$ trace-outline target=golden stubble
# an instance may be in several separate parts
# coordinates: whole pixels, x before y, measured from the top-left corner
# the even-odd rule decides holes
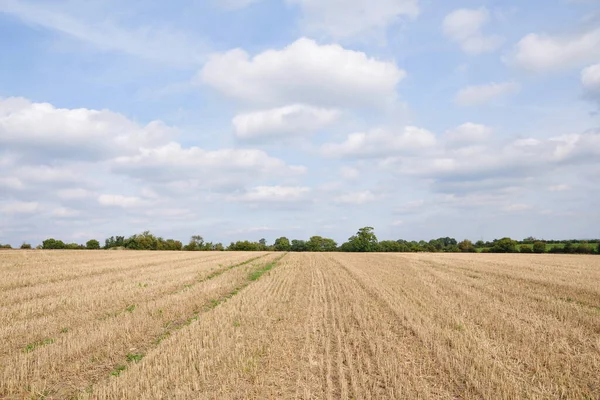
[[[447,399],[541,399],[600,398],[600,257],[590,256],[466,254],[394,254],[292,253],[285,255],[269,253],[8,252],[0,254],[2,315],[3,369],[0,397],[19,398],[33,395],[60,398],[70,395],[98,399],[178,398],[189,399],[301,398],[306,399],[374,398]],[[124,361],[127,354],[145,354],[142,360]],[[266,271],[257,279],[249,279],[255,271]],[[62,325],[72,327],[64,333],[55,333]],[[230,268],[260,254],[261,258]],[[22,350],[32,343],[38,343],[30,352]],[[111,375],[118,364],[127,367]]]

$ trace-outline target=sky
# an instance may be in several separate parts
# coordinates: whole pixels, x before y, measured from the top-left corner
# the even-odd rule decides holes
[[[162,237],[183,240],[197,233],[210,241],[301,239],[319,234],[343,242],[360,227],[373,226],[379,239],[427,240],[444,236],[475,240],[504,237],[560,239],[600,237],[600,0],[458,0],[174,0],[167,2],[156,0],[0,0],[0,243],[38,243],[49,237],[77,243],[149,230]]]

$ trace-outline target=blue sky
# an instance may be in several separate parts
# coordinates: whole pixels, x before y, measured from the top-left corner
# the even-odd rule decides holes
[[[366,0],[230,0],[146,1],[0,0],[0,216],[0,242],[18,245],[23,241],[38,243],[50,236],[78,242],[115,235],[128,235],[148,229],[162,236],[186,240],[195,233],[213,241],[288,237],[305,239],[316,234],[344,241],[361,226],[374,226],[380,239],[427,239],[444,236],[476,240],[500,237],[583,238],[600,237],[600,2],[593,0],[507,1]]]

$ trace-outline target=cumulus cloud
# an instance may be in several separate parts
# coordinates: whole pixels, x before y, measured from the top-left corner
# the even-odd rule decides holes
[[[51,214],[53,217],[62,218],[72,218],[77,217],[81,215],[81,211],[66,207],[60,207],[53,210],[52,210]]]
[[[326,156],[331,157],[346,157],[363,158],[388,156],[431,147],[436,144],[436,139],[434,134],[424,129],[411,126],[409,126],[398,132],[385,129],[375,129],[368,132],[353,133],[349,135],[345,141],[340,143],[330,143],[324,144],[321,148],[322,153]]]
[[[520,40],[512,53],[505,57],[505,61],[519,68],[533,72],[553,72],[582,66],[598,61],[600,57],[600,27],[576,34],[559,36],[532,33],[527,35]]]
[[[338,44],[320,45],[310,39],[302,38],[280,50],[268,50],[252,57],[243,49],[236,49],[223,53],[213,54],[199,74],[198,78],[200,82],[212,87],[225,95],[255,105],[280,106],[284,104],[308,104],[327,107],[384,107],[393,104],[397,98],[396,85],[407,75],[391,61],[383,61],[368,57],[365,53],[345,49]]]
[[[0,207],[0,212],[7,214],[32,214],[37,212],[41,209],[38,202],[12,202],[4,204]]]
[[[282,203],[306,201],[311,191],[310,187],[290,186],[257,186],[239,195],[233,195],[229,197],[230,200],[235,201],[251,203]]]
[[[248,176],[279,176],[303,174],[307,169],[302,166],[289,166],[282,160],[270,156],[262,150],[252,149],[231,149],[207,150],[197,147],[184,148],[178,143],[173,142],[164,146],[153,148],[141,149],[138,155],[116,158],[112,166],[113,171],[152,181],[176,181],[180,179],[193,179],[200,180],[208,184],[233,179],[243,182]]]
[[[584,69],[581,74],[581,80],[583,85],[587,90],[595,92],[600,92],[600,63],[598,64],[592,65]]]
[[[496,99],[507,95],[517,93],[520,87],[516,82],[505,82],[503,83],[493,83],[471,86],[461,89],[457,94],[455,98],[456,103],[463,106],[473,106],[486,104]]]
[[[581,81],[584,88],[586,97],[593,101],[597,101],[600,105],[600,63],[586,67],[581,73]]]
[[[472,182],[478,183],[478,190],[485,190],[485,186],[476,182],[487,182],[493,187],[493,180],[504,185],[532,176],[539,176],[554,170],[594,162],[600,155],[600,133],[585,133],[559,136],[541,140],[516,140],[504,145],[492,144],[476,147],[476,151],[464,151],[452,148],[440,148],[425,157],[398,157],[392,160],[386,160],[383,166],[402,174],[419,176],[433,179],[437,186],[446,190],[473,190]]]
[[[348,193],[335,197],[334,200],[335,202],[340,204],[355,205],[360,205],[373,202],[379,200],[380,197],[374,194],[370,190],[361,191]]]
[[[492,129],[484,125],[468,122],[445,132],[445,138],[448,143],[454,145],[465,145],[484,142],[491,137]]]
[[[110,206],[126,208],[131,208],[143,206],[148,204],[148,201],[139,197],[135,196],[127,196],[115,194],[103,194],[98,197],[98,203],[103,206]]]
[[[140,126],[121,115],[107,110],[71,109],[57,108],[48,103],[35,103],[23,98],[0,98],[0,145],[10,149],[15,149],[21,154],[31,154],[37,162],[60,159],[98,160],[120,154],[132,153],[144,146],[151,146],[166,142],[175,135],[175,130],[158,121],[154,121],[144,126]]]
[[[360,0],[287,0],[288,4],[297,5],[301,8],[304,17],[302,22],[305,29],[312,33],[322,33],[335,39],[354,38],[362,39],[373,35],[378,36],[385,32],[386,28],[394,23],[402,16],[415,17],[419,14],[418,0],[380,0],[376,1]]]
[[[477,54],[489,52],[496,50],[503,42],[503,38],[496,35],[484,35],[482,29],[490,21],[490,14],[488,10],[484,8],[478,9],[459,9],[452,12],[445,17],[443,21],[442,28],[445,35],[452,40],[460,45],[462,50],[469,54]]]
[[[295,104],[282,107],[240,114],[234,117],[232,121],[235,131],[236,136],[241,139],[254,139],[280,137],[286,137],[311,134],[329,125],[338,119],[341,114],[339,110],[334,109],[322,108],[301,104]]]

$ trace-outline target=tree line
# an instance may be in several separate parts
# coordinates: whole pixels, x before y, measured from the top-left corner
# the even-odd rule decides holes
[[[226,247],[221,243],[206,242],[201,235],[193,235],[187,244],[175,239],[164,239],[147,231],[129,236],[112,236],[105,239],[103,247],[98,240],[92,239],[83,244],[68,243],[52,238],[46,239],[36,248],[47,249],[87,249],[92,250],[107,249],[194,251],[272,251],[307,252],[436,252],[535,253],[600,254],[600,240],[541,240],[531,237],[518,241],[507,237],[486,242],[479,240],[474,243],[467,239],[458,242],[455,238],[443,237],[426,241],[386,240],[378,241],[373,227],[362,227],[345,242],[340,245],[333,239],[320,236],[312,236],[307,240],[289,239],[285,237],[277,238],[273,244],[268,244],[265,238],[256,242],[247,240],[232,242]],[[32,249],[31,245],[23,242],[22,249]],[[11,248],[11,245],[0,245],[0,248]]]

